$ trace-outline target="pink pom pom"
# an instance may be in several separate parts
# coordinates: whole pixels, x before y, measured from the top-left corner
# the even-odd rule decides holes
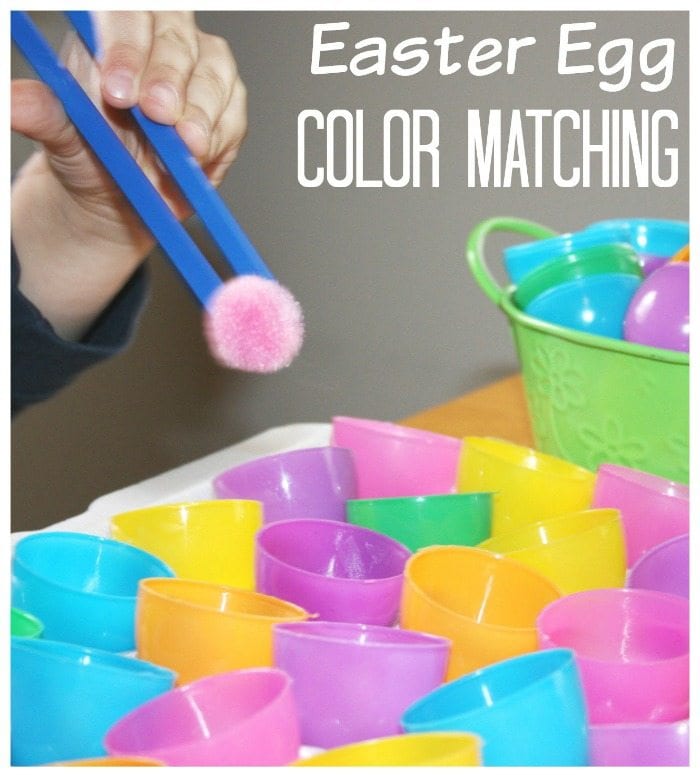
[[[204,321],[204,334],[213,355],[223,366],[258,373],[271,373],[289,365],[299,352],[303,341],[304,329],[303,315],[300,305],[289,291],[275,281],[255,275],[240,275],[228,281],[213,293],[207,303]]]

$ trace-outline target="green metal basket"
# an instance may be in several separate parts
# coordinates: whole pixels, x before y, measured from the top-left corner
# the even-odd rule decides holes
[[[505,313],[510,324],[521,366],[531,424],[537,448],[592,470],[606,461],[647,471],[686,484],[689,476],[689,355],[685,353],[655,348],[572,330],[538,320],[522,313],[512,302],[514,287],[501,288],[484,261],[485,240],[490,235],[498,232],[517,233],[536,240],[553,236],[554,232],[539,224],[516,218],[497,217],[483,221],[474,228],[467,239],[466,256],[471,272],[485,295]]]

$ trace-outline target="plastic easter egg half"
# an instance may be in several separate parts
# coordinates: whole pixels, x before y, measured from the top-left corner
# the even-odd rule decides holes
[[[623,327],[625,340],[654,347],[687,352],[689,347],[689,262],[669,262],[655,271],[642,283],[632,299],[626,313]]]

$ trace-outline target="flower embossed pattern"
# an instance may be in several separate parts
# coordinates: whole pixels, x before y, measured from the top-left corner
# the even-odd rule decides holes
[[[689,447],[687,435],[683,436],[677,435],[672,435],[666,438],[665,443],[666,448],[669,452],[672,459],[685,461],[681,467],[682,481],[687,482],[689,479]]]
[[[638,468],[649,452],[643,441],[630,435],[623,422],[612,413],[602,418],[592,408],[590,390],[595,390],[591,377],[573,357],[571,349],[552,346],[551,342],[534,348],[528,374],[524,374],[527,384],[530,407],[535,421],[537,441],[542,449],[565,458],[594,471],[600,462],[611,461]],[[572,454],[573,449],[579,449],[578,454]]]
[[[550,342],[547,346],[539,345],[532,348],[532,358],[523,364],[523,375],[533,428],[538,448],[551,454],[573,459],[567,450],[566,437],[570,435],[576,424],[571,427],[571,420],[586,411],[587,397],[582,387],[585,383],[584,376],[575,364],[566,348],[553,347]]]
[[[589,426],[581,425],[579,429],[580,438],[589,456],[588,468],[594,468],[602,462],[610,461],[633,468],[640,468],[649,454],[647,447],[641,440],[632,438],[627,435],[622,424],[617,418],[608,417],[601,424],[598,420],[595,426]]]
[[[538,391],[557,412],[564,412],[583,408],[586,403],[586,396],[581,386],[586,383],[585,377],[581,370],[573,363],[568,350],[549,346],[535,347],[532,363],[533,379]]]

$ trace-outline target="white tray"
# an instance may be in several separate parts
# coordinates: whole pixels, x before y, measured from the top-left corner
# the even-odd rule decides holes
[[[66,530],[108,537],[110,518],[121,512],[159,503],[185,502],[215,498],[212,482],[216,476],[229,468],[255,458],[288,450],[328,445],[330,438],[330,423],[299,423],[273,428],[214,453],[133,485],[101,496],[91,503],[85,512],[48,526],[41,530]],[[20,538],[32,531],[12,533],[13,544]]]

